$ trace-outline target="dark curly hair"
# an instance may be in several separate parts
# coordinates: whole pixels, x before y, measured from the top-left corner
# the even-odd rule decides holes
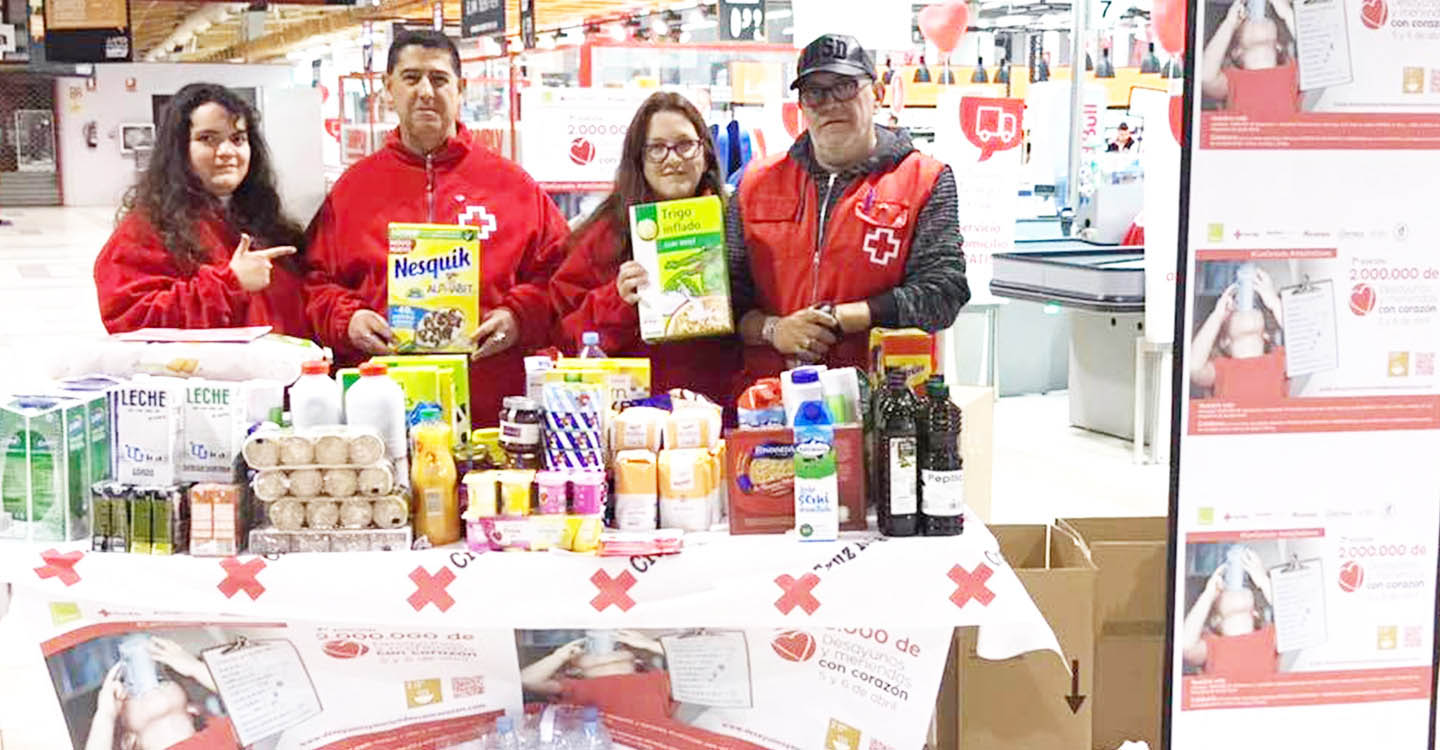
[[[261,130],[259,115],[251,104],[231,89],[212,83],[193,83],[181,88],[166,105],[148,168],[122,200],[120,217],[137,210],[155,227],[166,247],[182,269],[191,270],[207,261],[207,250],[194,242],[194,227],[204,216],[220,216],[238,232],[251,234],[257,248],[287,245],[303,250],[304,228],[283,214],[267,145]],[[207,103],[216,103],[246,125],[250,154],[247,176],[231,196],[228,207],[206,190],[190,164],[191,116],[195,109]],[[294,256],[276,261],[288,265],[299,263]]]

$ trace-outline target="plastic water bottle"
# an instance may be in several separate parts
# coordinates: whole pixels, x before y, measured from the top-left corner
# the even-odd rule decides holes
[[[361,377],[345,394],[345,413],[347,424],[375,429],[385,443],[388,456],[393,463],[397,477],[409,480],[407,429],[407,420],[405,412],[405,397],[400,385],[387,376],[388,369],[384,363],[368,362],[360,366]]]
[[[563,750],[612,750],[613,744],[610,735],[599,718],[598,711],[594,706],[584,708],[580,727],[568,734]]]
[[[587,331],[582,334],[582,347],[579,352],[579,358],[606,358],[607,354],[599,347],[600,338],[598,332],[591,331]]]
[[[486,744],[486,750],[523,750],[520,734],[516,731],[512,717],[502,716],[496,719],[494,732],[490,735]]]
[[[289,389],[290,406],[294,427],[301,428],[336,425],[342,424],[342,399],[339,384],[329,376],[329,363],[322,360],[303,363],[302,375]]]

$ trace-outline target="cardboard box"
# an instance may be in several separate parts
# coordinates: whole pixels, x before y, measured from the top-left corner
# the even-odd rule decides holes
[[[783,533],[794,528],[794,434],[790,428],[733,429],[726,436],[725,479],[729,510],[729,525],[731,534]],[[839,475],[841,530],[865,530],[867,498],[863,453],[863,437],[860,425],[841,425],[835,427],[836,462]],[[768,467],[757,475],[756,458]]]
[[[1168,519],[1163,517],[1062,519],[1059,523],[1075,530],[1085,542],[1098,569],[1094,626],[1096,649],[1093,741],[1095,750],[1113,750],[1127,740],[1147,741],[1153,749],[1160,747],[1167,619],[1167,551],[1169,534]]]
[[[701,197],[635,205],[629,209],[633,258],[647,270],[650,286],[640,295],[639,318],[641,338],[648,343],[726,335],[734,332],[725,244],[724,210],[717,196]]]
[[[964,483],[965,503],[980,519],[988,524],[991,517],[991,493],[993,469],[994,409],[995,396],[993,388],[977,386],[950,386],[951,401],[961,408],[963,417],[961,447],[965,474]]]
[[[1003,661],[989,661],[977,657],[975,628],[957,629],[937,708],[938,747],[963,749],[1022,748],[1029,750],[1075,750],[1091,747],[1094,686],[1092,681],[1094,658],[1093,617],[1097,571],[1083,542],[1062,528],[1035,526],[990,526],[1000,544],[1000,549],[1055,632],[1066,658],[1063,662],[1050,652],[1034,652]],[[1078,667],[1078,681],[1072,681],[1071,665]]]

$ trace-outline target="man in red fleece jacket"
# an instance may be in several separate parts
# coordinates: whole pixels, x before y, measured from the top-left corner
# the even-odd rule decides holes
[[[311,268],[306,285],[306,310],[321,342],[333,348],[341,365],[391,351],[395,340],[386,321],[388,230],[389,222],[468,224],[480,227],[483,320],[478,332],[470,369],[471,415],[475,426],[496,425],[502,398],[524,393],[523,353],[547,344],[552,321],[546,283],[563,258],[562,246],[568,234],[566,222],[552,201],[519,166],[482,147],[458,119],[462,82],[458,52],[450,39],[438,32],[425,31],[400,34],[390,49],[384,81],[401,122],[389,135],[384,148],[351,167],[339,180],[311,224],[307,258]]]

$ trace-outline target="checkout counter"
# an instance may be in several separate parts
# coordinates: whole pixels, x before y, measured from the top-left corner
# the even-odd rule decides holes
[[[1153,437],[1152,420],[1137,420],[1136,341],[1143,336],[1145,296],[1144,247],[1099,244],[1075,239],[1024,239],[1029,232],[1017,231],[1016,252],[995,254],[990,290],[995,296],[1065,309],[1070,324],[1068,374],[1069,413],[1071,425],[1135,441],[1137,431],[1143,430],[1145,441]]]

